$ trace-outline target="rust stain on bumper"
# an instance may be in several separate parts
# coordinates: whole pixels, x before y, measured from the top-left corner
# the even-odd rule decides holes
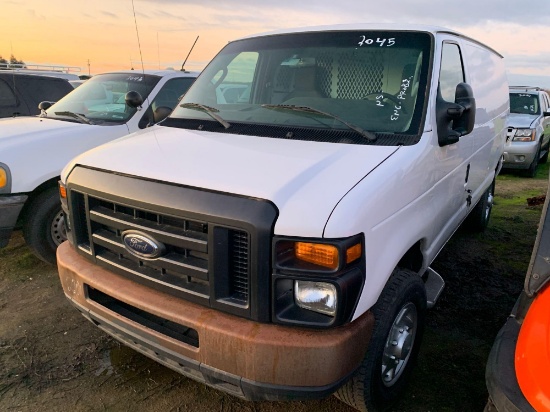
[[[314,387],[329,385],[343,378],[357,368],[363,358],[371,336],[374,320],[372,313],[368,312],[348,325],[326,330],[320,330],[265,324],[252,321],[195,304],[138,284],[91,263],[75,251],[66,241],[57,250],[59,276],[66,296],[85,309],[106,319],[127,324],[143,336],[178,354],[183,358],[191,359],[234,375],[265,384]],[[132,321],[88,299],[85,295],[84,283],[119,300],[160,317],[197,330],[200,344],[197,348],[164,335]]]

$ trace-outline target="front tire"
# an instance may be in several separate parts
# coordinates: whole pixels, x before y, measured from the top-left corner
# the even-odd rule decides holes
[[[547,147],[543,148],[544,152],[545,152],[543,156],[540,158],[539,163],[539,164],[543,164],[547,163],[550,149],[550,142],[545,146]]]
[[[336,392],[336,396],[342,401],[359,410],[372,412],[389,408],[403,391],[407,382],[418,353],[424,329],[426,306],[426,294],[423,282],[417,274],[408,269],[396,268],[382,292],[377,302],[372,309],[375,319],[374,329],[365,357],[355,375],[342,387]]]
[[[23,225],[23,234],[26,242],[36,256],[45,262],[56,265],[56,249],[66,238],[64,219],[57,188],[53,187],[44,191],[31,200],[27,210]]]
[[[536,176],[537,169],[539,162],[540,155],[542,148],[542,140],[539,145],[538,149],[532,162],[527,170],[525,170],[525,176],[532,178]]]

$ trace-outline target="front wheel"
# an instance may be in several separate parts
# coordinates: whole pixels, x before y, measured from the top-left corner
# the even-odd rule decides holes
[[[539,145],[538,149],[532,162],[527,170],[525,170],[525,174],[527,177],[534,178],[536,175],[537,170],[539,162],[540,155],[542,148],[542,140]]]
[[[374,329],[365,357],[355,375],[342,387],[336,392],[336,396],[342,401],[359,410],[372,412],[389,408],[396,399],[400,396],[404,389],[417,356],[424,329],[426,306],[426,294],[423,282],[417,274],[407,269],[396,268],[385,287],[377,302],[372,309],[375,319]]]
[[[37,257],[46,262],[55,265],[56,263],[56,248],[67,238],[66,234],[64,218],[57,189],[55,187],[46,190],[35,197],[29,204],[23,226],[23,233],[26,243]]]

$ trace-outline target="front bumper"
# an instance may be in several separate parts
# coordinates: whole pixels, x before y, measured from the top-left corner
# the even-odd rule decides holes
[[[20,213],[28,196],[24,195],[12,195],[8,196],[0,196],[0,248],[5,247],[8,243]]]
[[[144,286],[95,265],[77,253],[66,241],[57,250],[59,275],[66,296],[86,317],[103,330],[134,349],[191,378],[236,396],[251,400],[277,400],[321,398],[332,393],[354,373],[364,357],[372,332],[374,321],[372,313],[368,312],[348,325],[326,330],[286,327],[252,321],[195,304]],[[91,297],[89,290],[97,290],[100,294],[148,317],[194,329],[197,335],[196,345],[188,344],[125,316],[123,311],[113,311]]]
[[[508,142],[505,147],[503,155],[504,161],[503,168],[510,169],[528,169],[533,161],[538,151],[539,141],[533,141],[531,142]]]

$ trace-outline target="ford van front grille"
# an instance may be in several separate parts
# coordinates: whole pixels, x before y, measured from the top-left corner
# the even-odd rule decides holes
[[[171,187],[169,192],[165,184],[79,168],[68,181],[71,229],[68,236],[79,252],[99,265],[139,283],[193,302],[257,320],[269,320],[269,302],[270,242],[276,210],[267,202],[184,188]],[[264,209],[268,220],[254,224],[246,220],[258,213],[247,214],[247,206],[252,213],[255,208]],[[81,182],[98,181],[98,176],[105,180],[102,191],[80,185]],[[109,193],[111,179],[120,180],[116,193]],[[165,199],[167,193],[177,194],[174,199]],[[220,217],[220,212],[231,215]],[[159,204],[150,203],[155,198]],[[136,186],[142,188],[135,193]]]

